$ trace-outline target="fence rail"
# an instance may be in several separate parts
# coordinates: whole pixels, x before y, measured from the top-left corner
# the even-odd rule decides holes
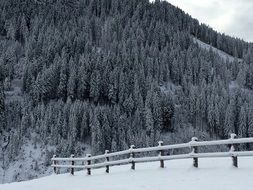
[[[194,136],[191,141],[187,143],[178,144],[170,145],[163,145],[162,141],[158,141],[158,146],[154,147],[141,148],[135,149],[135,146],[133,145],[127,150],[116,152],[110,153],[106,149],[105,154],[101,155],[92,156],[88,154],[83,158],[76,158],[72,155],[68,158],[59,158],[54,155],[52,159],[52,166],[56,174],[59,173],[56,168],[69,168],[72,175],[74,175],[74,169],[87,169],[87,174],[91,176],[91,169],[103,168],[104,166],[106,169],[106,173],[109,173],[109,168],[110,166],[131,164],[131,169],[135,169],[135,163],[149,162],[160,161],[160,167],[164,169],[164,161],[169,160],[183,159],[187,159],[192,158],[194,167],[198,167],[198,158],[224,157],[231,157],[233,166],[238,167],[238,157],[249,156],[253,156],[253,151],[237,151],[238,144],[249,143],[253,143],[253,138],[240,138],[236,139],[236,135],[232,133],[230,138],[225,140],[207,141],[200,141]],[[199,153],[198,150],[199,147],[208,146],[214,146],[216,145],[230,145],[230,148],[228,152],[217,152]],[[183,148],[189,148],[191,151],[187,154],[171,155],[165,155],[165,151],[175,149],[180,149]],[[146,153],[149,152],[158,152],[158,156],[144,157],[134,157],[139,153]],[[128,155],[128,158],[122,159],[114,160],[110,159],[117,156],[122,156],[124,155]],[[102,159],[105,161],[101,163],[91,163]],[[83,162],[81,164],[77,162]]]

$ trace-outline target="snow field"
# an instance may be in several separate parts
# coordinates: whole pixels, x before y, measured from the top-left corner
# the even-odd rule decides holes
[[[166,169],[159,168],[159,162],[136,164],[136,170],[134,171],[130,170],[130,165],[110,167],[110,174],[105,174],[105,168],[95,170],[91,170],[92,175],[88,176],[85,171],[75,172],[74,177],[69,174],[52,175],[51,176],[24,182],[17,182],[9,184],[0,185],[0,190],[81,190],[89,189],[92,190],[163,190],[167,189],[174,190],[253,190],[253,182],[252,178],[253,174],[253,157],[243,157],[239,159],[239,168],[233,168],[231,158],[211,158],[199,159],[199,168],[193,168],[192,163],[192,159],[165,161]]]

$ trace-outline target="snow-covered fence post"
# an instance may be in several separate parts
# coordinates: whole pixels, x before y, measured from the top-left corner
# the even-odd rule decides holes
[[[53,169],[55,174],[57,174],[57,168],[55,166],[57,165],[57,161],[55,160],[54,160],[56,157],[56,155],[53,155],[53,166],[54,165]]]
[[[198,157],[193,157],[193,166],[197,168],[198,166]],[[196,146],[192,146],[192,152],[193,154],[198,153],[198,147]],[[198,138],[196,137],[192,137],[192,141],[193,143],[198,141]]]
[[[233,166],[237,168],[238,166],[238,157],[236,156],[232,156],[232,158]],[[232,153],[236,151],[236,144],[231,144],[230,151]],[[232,137],[230,139],[233,141],[236,137],[238,135],[234,134],[229,135]]]
[[[71,154],[71,158],[70,156],[71,159],[71,165],[74,166],[74,160],[72,160],[74,158],[74,154]],[[71,175],[74,175],[74,169],[75,168],[71,167]]]
[[[87,168],[87,175],[91,175],[91,169],[92,168]],[[91,166],[91,160],[87,159],[87,166],[89,167],[90,164]],[[91,154],[88,154],[86,155],[88,159],[89,158],[91,157]]]
[[[106,156],[108,154],[109,152],[109,150],[105,150],[105,154],[106,158],[105,156],[105,163],[108,162],[109,162],[109,157]],[[109,173],[109,166],[110,165],[106,164],[106,173]]]
[[[134,170],[135,170],[135,164],[134,159],[135,155],[134,154],[134,150],[135,146],[133,145],[131,145],[129,151],[130,149],[130,161],[132,165],[131,164],[131,169]]]
[[[159,150],[160,163],[160,167],[163,168],[164,168],[164,159],[163,161],[162,156],[164,156],[164,150]],[[163,145],[163,141],[159,141],[158,143],[158,147],[164,146]]]

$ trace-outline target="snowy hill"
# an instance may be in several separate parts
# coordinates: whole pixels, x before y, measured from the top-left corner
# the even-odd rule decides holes
[[[70,174],[54,175],[30,181],[0,185],[0,190],[53,190],[57,189],[62,190],[82,190],[86,189],[95,190],[152,190],[163,190],[167,189],[174,190],[224,190],[252,190],[253,186],[252,176],[253,174],[253,158],[247,157],[239,158],[239,168],[232,168],[230,158],[222,158],[200,159],[200,166],[198,169],[192,168],[192,159],[184,160],[165,161],[166,168],[164,169],[159,168],[159,162],[141,164],[137,164],[135,172],[130,170],[130,165],[112,167],[109,174],[106,174],[104,169],[92,170],[92,176],[87,176],[85,171],[76,172],[75,176],[70,176]]]
[[[230,132],[240,132],[240,136],[253,136],[253,45],[246,42],[217,32],[205,24],[201,24],[183,11],[165,1],[129,0],[72,0],[43,1],[47,4],[39,4],[35,1],[0,0],[0,174],[0,183],[16,182],[38,178],[51,173],[50,160],[54,154],[58,157],[68,157],[72,154],[83,158],[86,153],[97,155],[107,150],[114,152],[128,149],[131,144],[141,147],[157,146],[157,141],[163,141],[165,145],[187,142],[194,136],[204,141],[215,139],[225,139]],[[94,178],[101,182],[105,178],[114,185],[113,180],[124,181],[110,177],[116,172],[127,180],[132,180],[126,171],[129,167],[120,167],[124,172],[112,169],[112,174],[100,177],[95,175],[86,179],[83,175],[79,184],[84,189],[81,183],[90,184]],[[177,181],[176,175],[180,168],[170,175],[170,163],[167,170],[156,173],[157,164],[151,165],[150,173],[157,175],[166,181],[165,186],[173,185],[168,176]],[[33,183],[38,186],[27,189],[36,189],[45,188],[42,180],[18,184],[20,186]],[[133,173],[133,177],[147,179],[149,170],[141,175],[137,163],[137,171]],[[58,183],[54,184],[54,177],[44,178],[54,188],[58,188]],[[64,176],[59,176],[59,183],[67,187],[73,183],[65,184]],[[223,61],[228,60],[233,61],[234,57],[244,58],[242,63]],[[188,174],[189,163],[181,169]],[[15,188],[15,184],[8,186],[0,186],[0,188]],[[132,184],[139,188],[147,186],[143,184]],[[158,179],[148,183],[152,188]],[[211,151],[217,151],[217,147],[211,147]],[[253,150],[253,145],[249,145],[249,150]],[[79,180],[78,176],[69,180]]]

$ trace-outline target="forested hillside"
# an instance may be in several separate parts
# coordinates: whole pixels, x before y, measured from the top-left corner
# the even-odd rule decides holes
[[[85,150],[85,145],[90,145],[92,154],[103,153],[105,149],[112,151],[127,149],[132,143],[139,147],[156,145],[158,140],[171,142],[188,140],[194,135],[204,138],[226,138],[231,131],[245,137],[253,136],[253,45],[217,32],[187,15],[181,10],[165,2],[157,0],[151,3],[147,0],[0,0],[0,142],[1,146],[0,163],[0,172],[12,167],[12,163],[20,159],[22,147],[28,142],[33,144],[36,149],[38,144],[48,164],[53,153],[63,156],[68,156],[72,153],[82,155]],[[234,61],[224,59],[211,49],[207,50],[193,41],[196,38],[234,57]],[[12,180],[22,180],[22,177],[15,176]],[[32,169],[38,169],[35,164]]]

